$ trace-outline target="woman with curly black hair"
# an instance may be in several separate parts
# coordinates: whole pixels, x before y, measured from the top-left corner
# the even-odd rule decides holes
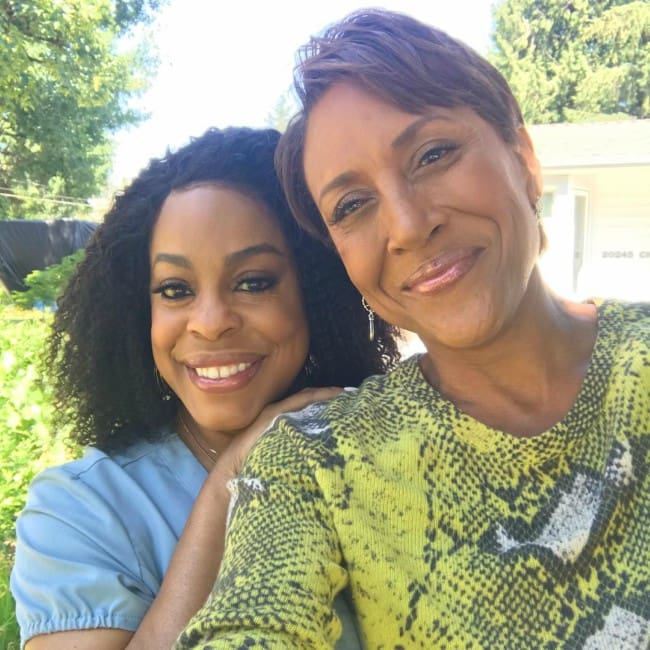
[[[398,357],[392,329],[378,318],[369,341],[366,312],[336,253],[299,230],[290,216],[272,166],[277,131],[241,129],[211,130],[176,152],[152,162],[114,202],[57,306],[48,358],[54,380],[59,421],[72,424],[72,440],[89,447],[83,458],[43,472],[31,485],[26,507],[17,523],[16,563],[11,579],[23,641],[29,649],[168,647],[209,593],[221,560],[228,498],[226,482],[235,475],[252,444],[274,416],[336,395],[335,386],[356,386],[368,375],[384,372]],[[346,644],[356,640],[353,629]]]

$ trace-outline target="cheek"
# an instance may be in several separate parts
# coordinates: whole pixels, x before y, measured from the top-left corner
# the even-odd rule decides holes
[[[270,310],[266,312],[266,317],[258,321],[258,328],[263,335],[275,348],[273,369],[275,389],[273,399],[277,399],[289,386],[304,366],[309,350],[309,331],[301,301],[293,301],[289,303],[283,301]]]
[[[380,254],[382,249],[381,244],[377,239],[376,233],[370,232],[366,228],[366,232],[345,235],[337,238],[333,236],[332,240],[351,281],[362,294],[370,293],[373,285],[377,282],[380,274],[381,266]]]
[[[151,311],[151,342],[154,359],[158,363],[159,360],[163,360],[172,348],[177,337],[177,331],[179,327],[178,319],[174,318],[173,315],[159,309],[154,306]]]
[[[275,345],[285,347],[293,347],[304,338],[308,339],[306,316],[302,302],[302,294],[295,274],[291,274],[272,292],[255,298],[253,303],[246,306],[246,312],[241,314],[251,335],[255,332]]]
[[[495,190],[499,188],[504,189],[504,184],[511,185],[508,169],[504,167],[503,161],[490,159],[482,150],[479,154],[469,156],[459,165],[448,172],[444,198],[438,202],[455,207],[461,207],[463,211],[472,214],[482,215],[500,211],[498,205],[501,196],[510,196],[510,188],[504,193]]]
[[[292,296],[289,300],[285,300],[278,303],[275,307],[272,313],[267,314],[264,320],[265,326],[269,333],[278,343],[285,344],[299,344],[301,341],[308,340],[307,323],[301,300],[297,297]]]

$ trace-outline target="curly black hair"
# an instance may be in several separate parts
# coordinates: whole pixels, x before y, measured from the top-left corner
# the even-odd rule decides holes
[[[182,148],[150,163],[118,196],[87,247],[85,255],[58,302],[46,356],[49,372],[53,373],[57,424],[72,424],[71,439],[77,444],[94,446],[111,453],[144,438],[152,440],[160,435],[161,427],[176,417],[179,399],[163,400],[156,378],[150,338],[151,321],[149,251],[151,235],[163,203],[172,191],[210,182],[235,189],[262,202],[276,216],[295,259],[310,333],[308,361],[292,387],[292,391],[307,386],[356,386],[368,375],[384,372],[399,359],[394,328],[375,317],[375,341],[368,340],[368,320],[359,295],[335,252],[300,229],[290,214],[273,167],[273,157],[280,133],[271,129],[228,128],[223,130],[211,129]]]

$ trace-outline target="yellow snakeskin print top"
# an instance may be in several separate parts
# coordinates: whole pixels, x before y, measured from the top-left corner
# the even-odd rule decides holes
[[[458,410],[425,381],[413,357],[387,376],[369,378],[359,390],[281,418],[259,443],[234,486],[233,513],[223,565],[213,595],[179,639],[178,648],[332,648],[341,628],[332,610],[333,596],[348,583],[366,648],[389,649],[475,648],[506,649],[576,648],[629,650],[650,647],[650,304],[626,305],[613,301],[600,304],[598,334],[591,363],[576,403],[563,421],[534,438],[518,438],[487,427]]]

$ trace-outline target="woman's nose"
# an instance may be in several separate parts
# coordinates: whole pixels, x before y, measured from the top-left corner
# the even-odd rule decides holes
[[[400,253],[419,248],[426,244],[445,219],[431,202],[427,201],[416,193],[401,190],[386,198],[383,207],[383,220],[386,226],[388,241],[388,251],[395,253]]]
[[[205,296],[196,300],[188,321],[188,331],[214,341],[229,331],[235,331],[242,326],[242,316],[233,305],[219,296]]]

